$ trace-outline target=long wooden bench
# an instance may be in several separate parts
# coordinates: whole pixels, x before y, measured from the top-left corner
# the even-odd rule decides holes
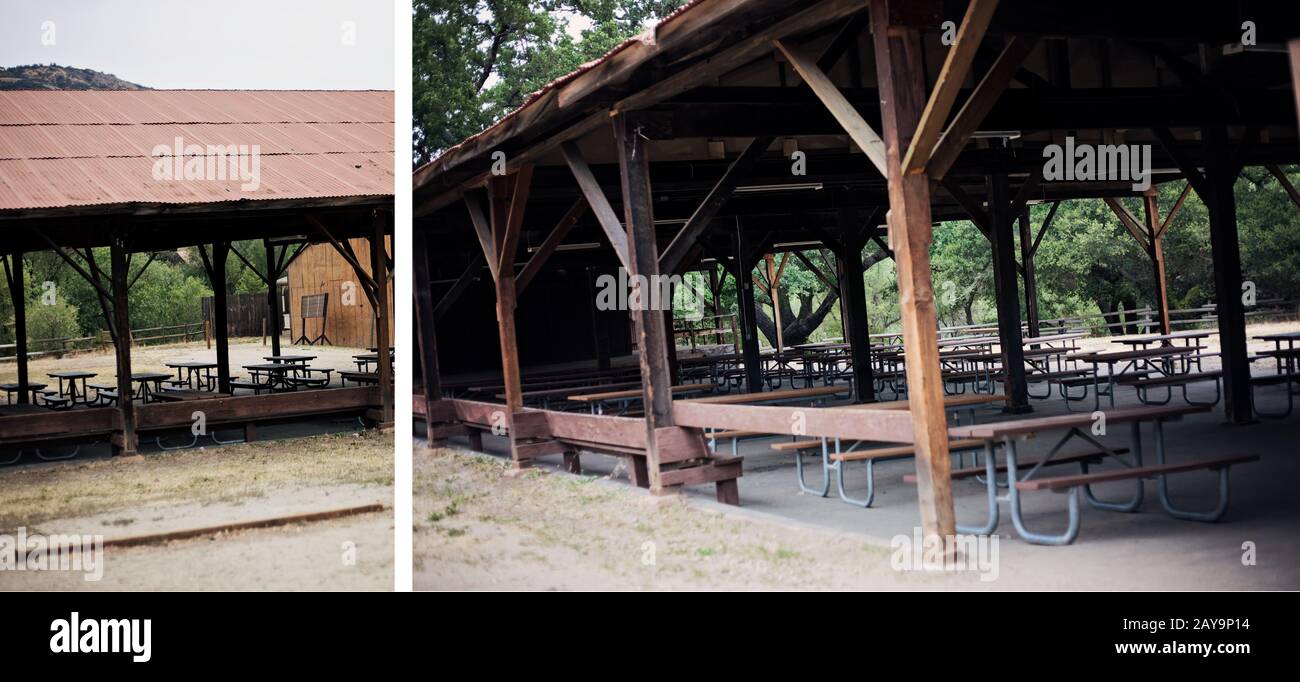
[[[1160,405],[1167,404],[1172,398],[1172,391],[1174,386],[1181,387],[1185,402],[1192,405],[1216,405],[1221,397],[1220,382],[1223,374],[1219,371],[1203,372],[1179,374],[1166,376],[1121,378],[1116,383],[1134,388],[1137,392],[1139,400],[1142,404]],[[1215,386],[1215,399],[1207,403],[1190,400],[1187,390],[1188,384],[1197,383],[1203,381],[1213,381]],[[1153,401],[1148,398],[1148,389],[1161,387],[1167,388],[1167,398],[1163,401]]]
[[[1090,463],[1100,463],[1107,455],[1128,453],[1128,448],[1119,448],[1111,451],[1095,450],[1062,456],[1056,456],[1046,462],[1042,466],[1050,466],[1066,464]],[[952,480],[961,480],[975,477],[986,474],[986,466],[979,466],[951,470],[951,476]],[[1019,462],[1019,468],[1032,468],[1039,465],[1039,460]],[[904,482],[916,484],[916,474],[904,474]],[[994,466],[995,473],[1005,473],[1008,466],[1004,463]]]
[[[747,393],[738,393],[689,399],[693,401],[720,404],[741,404],[787,402],[808,399],[824,399],[842,394],[846,395],[852,390],[846,383],[845,385]]]
[[[1259,460],[1259,455],[1241,454],[1203,459],[1193,461],[1117,469],[1104,471],[1044,478],[1038,478],[1016,482],[1015,486],[1020,490],[1032,491],[1068,489],[1092,484],[1124,480],[1155,478],[1165,475],[1205,469],[1212,470],[1222,470],[1233,465]]]

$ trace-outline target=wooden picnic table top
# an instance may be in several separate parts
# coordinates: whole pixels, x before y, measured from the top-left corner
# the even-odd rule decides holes
[[[294,368],[287,363],[262,363],[258,364],[243,365],[243,368],[252,371],[257,372],[286,373]]]
[[[575,394],[568,396],[566,399],[577,402],[596,402],[629,398],[634,398],[642,395],[642,388],[625,390]],[[705,383],[675,385],[671,387],[672,394],[687,393],[713,389],[713,384]]]
[[[1083,338],[1087,335],[1083,332],[1068,332],[1064,333],[1032,337],[1028,336],[1022,336],[1022,345],[1026,346],[1039,344],[1073,340]]]
[[[171,362],[165,362],[164,365],[171,368],[192,368],[196,369],[211,368],[217,368],[218,366],[217,362],[195,361],[173,361]]]
[[[1253,337],[1258,340],[1280,341],[1283,340],[1300,340],[1300,331],[1296,331],[1294,332],[1287,332],[1271,334],[1259,335]]]
[[[1132,345],[1149,344],[1154,342],[1167,341],[1181,339],[1194,339],[1207,338],[1218,333],[1214,331],[1198,330],[1185,330],[1187,331],[1175,332],[1168,334],[1145,336],[1139,337],[1114,339],[1110,342],[1119,344]]]
[[[179,402],[232,397],[231,393],[225,393],[184,389],[165,389],[154,394],[155,399],[168,402]]]
[[[965,394],[944,397],[944,407],[948,409],[985,404],[1006,403],[1006,396],[991,394]],[[873,410],[910,410],[910,400],[899,400],[856,404],[844,407]]]
[[[972,345],[992,345],[999,342],[999,337],[995,336],[970,336],[968,337],[951,337],[946,339],[942,339],[937,342],[938,348]]]
[[[134,372],[131,376],[132,380],[138,382],[142,382],[159,381],[172,378],[171,373],[149,372]]]
[[[850,386],[846,384],[841,386],[819,387],[748,393],[728,394],[690,399],[690,401],[695,402],[718,404],[740,404],[778,400],[834,395],[849,392]]]
[[[1071,357],[1078,360],[1092,364],[1106,363],[1130,360],[1165,357],[1190,354],[1200,350],[1199,347],[1175,346],[1162,346],[1162,347],[1124,351],[1083,353]]]
[[[272,362],[291,363],[304,362],[309,362],[316,359],[319,356],[309,355],[273,355],[269,356],[264,356],[263,359]]]
[[[96,377],[98,373],[81,370],[67,370],[65,371],[59,371],[47,372],[47,376],[66,379],[89,378]]]
[[[1079,427],[1091,427],[1095,421],[1090,413],[1081,412],[1073,414],[1028,418],[982,424],[949,427],[948,431],[950,438],[966,438],[995,439],[1007,436],[1017,436],[1046,431]],[[1190,414],[1210,411],[1212,406],[1171,406],[1148,406],[1114,409],[1104,411],[1106,423],[1124,423],[1178,418]]]

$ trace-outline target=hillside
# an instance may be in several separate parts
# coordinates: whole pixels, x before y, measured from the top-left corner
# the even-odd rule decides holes
[[[38,89],[61,90],[135,90],[148,89],[143,86],[122,80],[112,75],[92,70],[49,64],[51,65],[28,65],[0,68],[0,90],[29,90]]]

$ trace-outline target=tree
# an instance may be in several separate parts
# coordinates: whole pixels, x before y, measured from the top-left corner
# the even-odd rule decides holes
[[[522,105],[528,96],[556,78],[576,70],[583,63],[597,58],[685,3],[678,0],[416,0],[413,15],[413,159],[418,167]],[[590,24],[574,38],[568,28]]]

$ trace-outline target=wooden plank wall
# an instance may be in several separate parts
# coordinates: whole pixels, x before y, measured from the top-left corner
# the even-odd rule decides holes
[[[290,266],[287,273],[290,323],[291,329],[286,342],[296,340],[302,333],[300,310],[302,296],[321,293],[329,293],[326,335],[334,345],[362,348],[374,347],[373,311],[351,267],[329,244],[316,244],[308,247]],[[370,259],[369,241],[364,239],[354,239],[349,242],[360,263],[368,266]],[[311,319],[307,321],[308,338],[315,338],[319,333],[321,320]],[[344,282],[350,282],[353,290],[354,305],[343,305]],[[391,278],[387,284],[389,311],[394,310]],[[391,236],[386,241],[391,255]],[[393,335],[390,330],[389,344],[394,343]]]
[[[265,293],[228,294],[227,305],[227,328],[230,337],[259,337],[264,334],[263,323],[268,316],[267,299]],[[203,297],[202,302],[202,320],[211,322],[213,297]],[[271,328],[268,324],[267,330],[268,334]]]

